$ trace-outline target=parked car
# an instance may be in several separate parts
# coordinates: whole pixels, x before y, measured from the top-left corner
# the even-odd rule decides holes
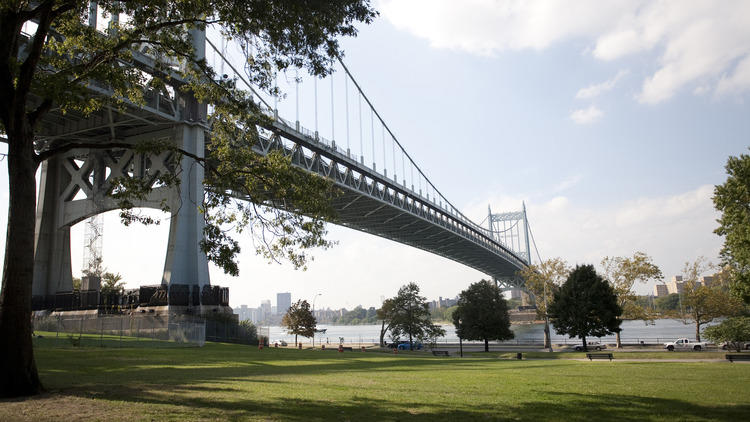
[[[664,343],[664,348],[669,351],[680,350],[689,350],[700,351],[706,348],[707,342],[698,342],[692,341],[687,338],[681,338],[673,342]]]
[[[288,345],[286,341],[281,339],[274,341],[273,343],[275,347],[282,346],[286,347]]]
[[[606,349],[606,345],[598,342],[587,342],[587,350],[593,350],[600,351],[604,349]],[[584,348],[582,344],[580,345],[576,345],[574,348],[575,351],[584,351]]]
[[[732,349],[736,349],[736,345],[732,343],[728,342],[723,342],[718,346],[723,350]],[[750,350],[750,342],[746,341],[742,342],[738,342],[741,344],[741,348],[746,350]]]
[[[410,346],[409,342],[402,342],[397,345],[398,350],[410,350]],[[413,345],[413,349],[416,350],[421,350],[423,346],[421,342],[414,342]]]

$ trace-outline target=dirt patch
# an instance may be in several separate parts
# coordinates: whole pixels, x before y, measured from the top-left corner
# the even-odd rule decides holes
[[[32,397],[0,400],[0,420],[5,421],[96,421],[100,420],[115,421],[133,420],[135,416],[128,412],[124,412],[123,406],[117,406],[110,402],[88,398],[55,393],[46,393]]]

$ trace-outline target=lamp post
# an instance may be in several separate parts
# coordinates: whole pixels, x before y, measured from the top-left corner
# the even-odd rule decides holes
[[[315,302],[317,298],[317,297],[322,295],[322,293],[317,293],[314,297],[312,307],[312,312],[314,319],[315,317]],[[313,333],[312,344],[312,348],[314,351],[314,343],[315,331]]]
[[[462,339],[461,335],[457,333],[458,334],[460,351],[460,355],[461,359],[463,357],[462,344]],[[458,327],[459,331],[462,324],[462,320],[460,318],[459,320],[459,329]]]

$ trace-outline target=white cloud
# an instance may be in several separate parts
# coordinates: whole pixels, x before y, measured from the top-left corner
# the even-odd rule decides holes
[[[560,182],[554,187],[553,192],[561,192],[567,190],[576,185],[582,180],[582,175],[575,175],[570,177],[569,177]]]
[[[604,256],[628,256],[639,250],[649,254],[667,277],[678,274],[686,263],[702,255],[716,263],[722,240],[713,233],[718,215],[712,204],[713,185],[705,185],[686,192],[660,197],[645,197],[601,207],[586,206],[575,203],[562,195],[543,200],[527,199],[526,204],[530,223],[542,260],[560,256],[572,264],[599,264]],[[491,203],[493,211],[508,211],[520,209],[522,197],[503,196],[475,203],[465,208],[465,214],[471,218],[486,215],[486,203]],[[651,292],[650,286],[641,285],[636,288],[643,293]]]
[[[593,84],[585,88],[580,89],[576,94],[576,98],[581,99],[590,99],[598,96],[612,89],[622,77],[623,77],[629,72],[626,70],[621,70],[612,78],[604,82],[597,84]]]
[[[585,109],[580,109],[576,110],[571,113],[570,117],[575,123],[580,124],[589,124],[594,122],[598,120],[603,116],[603,112],[598,108],[593,105]]]
[[[459,2],[448,0],[383,0],[379,6],[383,16],[396,26],[428,40],[433,47],[460,50],[479,55],[491,55],[507,50],[544,49],[569,39],[591,40],[593,57],[607,61],[619,59],[629,55],[653,51],[657,52],[656,70],[644,80],[637,98],[640,102],[652,104],[667,100],[687,85],[709,85],[717,95],[750,91],[750,2],[742,0],[651,1],[621,0],[603,2],[595,0],[563,1],[466,0]]]

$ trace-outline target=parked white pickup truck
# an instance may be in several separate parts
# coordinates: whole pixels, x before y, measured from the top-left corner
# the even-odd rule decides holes
[[[694,342],[686,338],[681,338],[673,342],[664,343],[664,348],[669,351],[680,350],[692,350],[699,351],[706,348],[706,342]]]

